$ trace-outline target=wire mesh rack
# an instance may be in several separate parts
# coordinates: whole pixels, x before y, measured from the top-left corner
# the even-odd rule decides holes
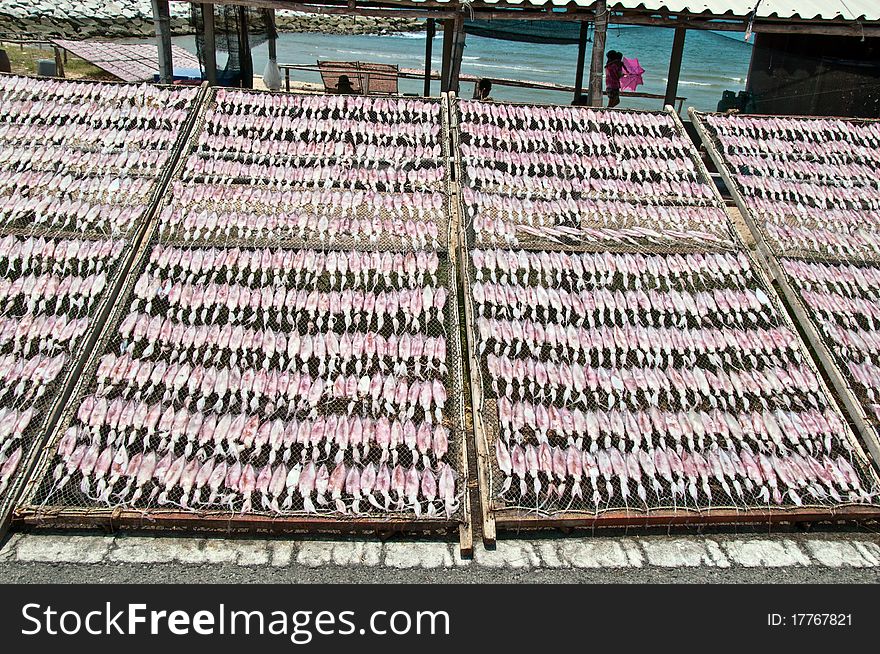
[[[880,162],[880,121],[826,117],[775,117],[704,113],[693,111],[691,115],[700,128],[702,137],[715,155],[722,157],[735,189],[747,202],[762,241],[774,256],[836,261],[841,260],[880,264],[880,238],[876,226],[880,217],[880,186],[874,172]]]
[[[495,526],[620,525],[791,520],[873,515],[878,479],[860,445],[838,411],[772,287],[734,231],[707,174],[676,116],[669,114],[458,102],[459,161],[465,309],[485,535],[493,536]],[[635,165],[607,176],[615,143],[633,139],[636,133],[649,134],[641,159],[671,151],[675,165]],[[534,183],[517,184],[516,175],[543,177],[544,188],[554,188],[553,175],[592,181],[556,184],[558,211],[535,210]],[[488,185],[496,196],[483,204],[499,207],[516,223],[533,227],[525,235],[483,217],[472,199]],[[638,197],[637,182],[651,181],[651,190],[673,179],[686,180],[692,192]],[[575,154],[582,162],[547,171],[539,156],[519,161],[522,152]],[[601,201],[641,205],[623,215],[583,209]],[[465,159],[475,135],[485,141],[481,168]],[[839,462],[854,483],[829,477]],[[632,225],[649,226],[649,232],[620,232]],[[682,207],[692,209],[685,227],[679,223]],[[497,134],[485,126],[492,121],[503,123]],[[629,189],[631,195],[617,198],[615,188]],[[494,172],[517,169],[508,179]],[[695,238],[677,238],[680,232],[700,235]],[[674,208],[643,212],[645,206]],[[511,137],[517,129],[531,137]],[[738,308],[734,296],[749,301]],[[495,143],[503,134],[508,146]]]
[[[729,117],[691,112],[695,125],[756,239],[765,262],[833,386],[842,405],[876,461],[880,461],[880,443],[878,439],[878,412],[872,390],[875,364],[873,346],[874,281],[878,266],[876,247],[879,242],[873,231],[878,207],[869,199],[877,183],[864,173],[865,166],[875,166],[880,121],[833,118]],[[785,209],[793,203],[790,195],[779,195],[780,218],[768,216],[763,202],[749,191],[755,183],[742,184],[744,178],[782,180],[797,191],[797,207]],[[730,130],[738,119],[748,124],[751,134],[741,139],[744,152],[756,151],[765,161],[760,166],[750,165],[750,160],[738,156],[735,146],[719,130]],[[749,142],[767,119],[777,134],[771,141],[775,152],[761,153],[761,147]],[[779,223],[793,228],[780,239]],[[822,196],[824,188],[832,189],[832,195]]]
[[[92,357],[46,448],[17,515],[38,524],[103,524],[195,530],[324,531],[459,531],[463,549],[469,549],[470,534],[457,287],[456,237],[449,219],[446,168],[448,153],[445,105],[437,101],[275,95],[211,89],[158,212]],[[72,465],[88,449],[112,459],[109,469],[97,473]],[[322,143],[323,152],[296,153],[303,143]]]
[[[51,427],[82,362],[84,346],[95,338],[170,171],[168,152],[180,145],[198,102],[199,89],[77,82],[0,75],[0,232],[3,302],[0,356],[3,373],[0,407],[3,419],[0,442],[0,531],[5,530],[14,502],[25,483],[45,435]]]

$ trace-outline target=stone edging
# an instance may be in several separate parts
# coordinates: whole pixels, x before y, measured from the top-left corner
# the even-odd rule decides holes
[[[382,567],[396,569],[433,569],[472,566],[485,568],[532,569],[716,568],[880,568],[880,544],[876,537],[830,535],[804,536],[787,534],[774,537],[758,536],[669,537],[663,536],[625,537],[563,538],[532,540],[499,540],[495,550],[486,550],[481,543],[475,544],[474,560],[462,559],[455,544],[433,541],[321,540],[222,539],[157,537],[132,535],[106,536],[74,534],[14,534],[0,552],[0,563],[137,564],[175,563],[196,565],[222,563],[243,566],[303,566],[315,568],[329,566]]]

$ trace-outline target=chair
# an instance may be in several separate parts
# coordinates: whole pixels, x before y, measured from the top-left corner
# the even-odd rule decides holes
[[[347,76],[354,94],[366,95],[371,94],[392,95],[398,93],[398,67],[394,65],[363,62],[319,61],[317,63],[320,72],[326,93],[338,93],[339,78],[343,75]]]

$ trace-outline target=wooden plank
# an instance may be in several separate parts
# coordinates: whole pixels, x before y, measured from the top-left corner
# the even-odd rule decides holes
[[[202,11],[204,35],[204,45],[203,50],[205,71],[208,83],[213,86],[217,84],[216,44],[215,33],[214,5],[209,3],[202,3],[201,7]]]
[[[471,399],[472,430],[477,458],[478,490],[482,515],[482,537],[485,544],[491,546],[496,542],[496,528],[490,490],[491,471],[487,439],[482,418],[483,406],[482,384],[478,364],[479,358],[476,353],[474,311],[472,304],[468,264],[467,238],[465,221],[461,219],[460,170],[461,170],[458,117],[455,107],[455,94],[449,94],[452,143],[458,182],[454,196],[456,213],[460,217],[457,221],[459,248],[459,273],[460,279],[459,290],[463,298],[465,330],[466,360]]]
[[[588,99],[591,106],[598,107],[602,106],[602,96],[605,48],[609,13],[605,0],[597,0],[594,11],[595,11],[594,31],[590,73]]]
[[[667,84],[664,102],[665,105],[672,105],[675,101],[677,93],[686,34],[686,28],[680,27],[676,27],[675,29],[669,67]]]
[[[811,346],[813,354],[831,382],[844,411],[855,426],[876,465],[880,467],[880,441],[863,408],[837,365],[833,355],[825,343],[814,322],[805,309],[796,290],[790,284],[776,257],[771,251],[757,222],[735,182],[724,158],[715,146],[714,141],[705,128],[697,112],[691,107],[689,113],[696,130],[720,174],[755,241],[760,260],[771,279],[782,292],[788,306]],[[861,452],[861,444],[856,441],[856,445]]]
[[[459,235],[460,215],[458,209],[458,178],[453,159],[451,138],[455,130],[450,94],[446,93],[441,96],[442,120],[444,135],[443,152],[447,170],[445,197],[448,216],[447,246],[450,270],[455,272],[460,254],[460,242]],[[459,527],[459,546],[462,557],[470,557],[473,552],[473,514],[470,495],[470,474],[467,431],[464,401],[460,398],[457,402],[460,443],[460,460],[462,496],[462,521]],[[463,369],[465,362],[460,344],[462,343],[457,301],[460,293],[460,283],[456,275],[452,308],[455,327],[459,330],[456,340],[459,344],[458,354]],[[458,379],[462,390],[466,382],[462,374]]]
[[[146,512],[138,510],[108,509],[73,509],[69,507],[49,506],[37,511],[28,506],[15,511],[15,523],[40,528],[93,528],[101,527],[109,529],[184,530],[189,534],[198,533],[362,533],[366,532],[389,533],[452,533],[459,523],[438,519],[375,518],[369,517],[340,519],[336,518],[304,515],[279,517],[225,512],[201,513],[167,510]]]
[[[839,507],[803,507],[788,509],[770,507],[746,510],[731,508],[709,509],[699,511],[680,508],[676,510],[662,509],[648,512],[638,511],[608,511],[594,514],[570,513],[548,516],[542,516],[511,509],[496,511],[496,521],[499,528],[518,531],[532,529],[560,528],[663,527],[683,525],[722,524],[776,524],[783,523],[875,521],[880,519],[880,506],[853,506]]]
[[[171,47],[170,14],[168,0],[151,0],[157,41],[159,72],[159,82],[165,84],[171,84],[173,80],[173,65]]]
[[[585,58],[589,23],[583,20],[580,24],[578,51],[576,66],[576,72],[574,94],[575,101],[583,92],[583,83],[585,63]]]

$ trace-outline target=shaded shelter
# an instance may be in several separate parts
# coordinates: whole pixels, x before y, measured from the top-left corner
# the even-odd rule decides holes
[[[633,25],[663,27],[676,30],[670,54],[664,103],[670,103],[676,99],[687,29],[707,30],[742,33],[745,40],[771,34],[852,37],[867,39],[880,37],[880,4],[874,0],[812,0],[796,3],[785,0],[737,0],[733,2],[718,0],[572,0],[475,0],[465,3],[458,0],[324,0],[318,2],[277,0],[238,0],[233,4],[260,9],[285,9],[317,14],[377,17],[418,18],[434,21],[428,27],[429,40],[426,46],[425,90],[430,91],[430,37],[434,25],[440,21],[443,34],[443,52],[440,79],[441,91],[458,91],[462,56],[467,34],[545,43],[578,43],[579,50],[575,68],[575,98],[585,89],[592,105],[601,105],[603,56],[608,25]],[[158,11],[156,24],[160,42],[165,43],[165,36],[159,33],[167,28],[167,21],[162,21],[161,8],[168,0],[152,0]],[[589,73],[586,68],[586,50],[592,39]],[[205,22],[202,42],[209,43],[209,26]]]

